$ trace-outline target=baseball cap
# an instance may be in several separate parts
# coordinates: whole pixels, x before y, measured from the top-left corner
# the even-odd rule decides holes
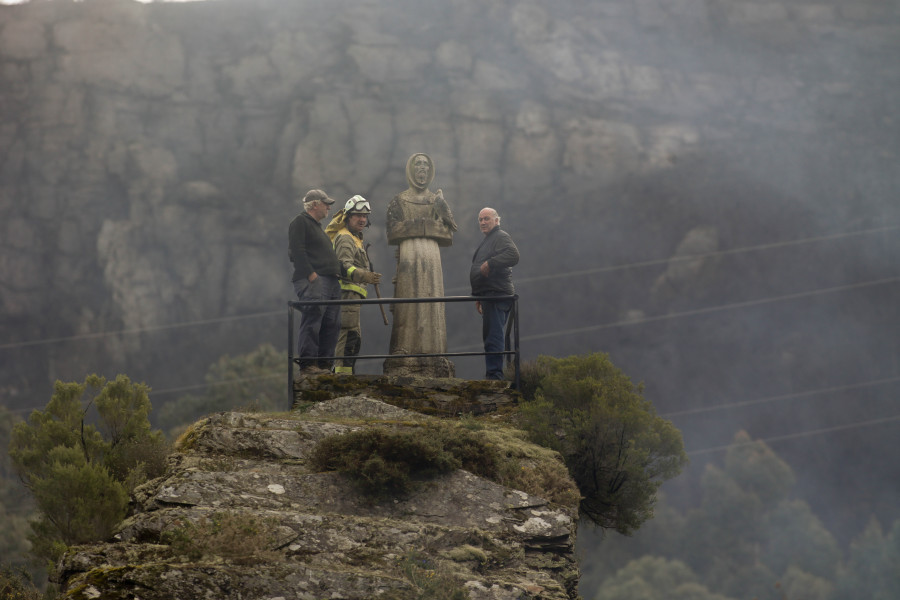
[[[303,198],[304,203],[318,200],[328,205],[334,204],[335,200],[328,197],[326,193],[319,189],[314,189],[307,191]]]

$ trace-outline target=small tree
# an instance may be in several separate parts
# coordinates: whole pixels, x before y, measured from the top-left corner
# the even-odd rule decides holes
[[[705,587],[687,565],[680,561],[648,555],[632,561],[609,578],[595,596],[593,600],[734,600],[712,592]]]
[[[0,565],[0,598],[7,600],[41,600],[42,596],[41,592],[36,588],[30,578],[30,574],[23,570],[10,567],[6,565]]]
[[[865,598],[875,600],[892,600],[898,598],[900,593],[900,519],[895,521],[889,534],[885,535],[879,522],[873,517],[864,531],[851,543],[849,559],[837,578],[837,591],[834,597],[837,600],[846,600],[858,598]]]
[[[651,403],[642,397],[642,386],[633,384],[628,377],[612,364],[607,355],[598,353],[585,356],[574,356],[563,359],[541,356],[529,371],[541,374],[532,400],[524,404],[521,412],[522,424],[535,442],[559,451],[582,494],[581,514],[601,527],[629,534],[652,516],[657,491],[662,482],[678,474],[687,461],[680,432],[669,422],[657,416]]]
[[[34,411],[27,422],[18,423],[13,429],[9,449],[9,455],[18,474],[35,499],[40,515],[31,525],[32,553],[51,561],[56,560],[67,545],[106,539],[126,513],[129,491],[148,478],[162,474],[168,449],[161,432],[151,432],[148,416],[151,409],[147,386],[133,383],[122,374],[112,382],[95,375],[87,376],[84,384],[56,382],[53,396],[44,411]],[[91,405],[96,406],[99,427],[85,422],[85,418]],[[82,407],[82,397],[89,386],[99,392]]]

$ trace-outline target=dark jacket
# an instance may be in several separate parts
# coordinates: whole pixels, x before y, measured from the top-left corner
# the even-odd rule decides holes
[[[307,213],[303,212],[292,221],[289,227],[289,256],[294,266],[292,281],[296,281],[306,278],[313,272],[322,275],[329,275],[338,276],[340,272],[340,264],[334,252],[331,240],[318,222]]]
[[[470,271],[470,278],[473,296],[487,295],[514,295],[514,287],[512,281],[512,267],[519,262],[519,251],[509,235],[498,226],[485,235],[475,254]],[[490,269],[488,277],[481,276],[480,265],[487,260]]]

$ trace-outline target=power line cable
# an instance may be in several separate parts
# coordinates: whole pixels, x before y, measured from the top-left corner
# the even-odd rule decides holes
[[[600,325],[567,330],[552,333],[524,336],[519,340],[528,341],[587,331],[637,324],[737,308],[847,290],[893,283],[900,281],[900,276],[871,281],[786,295],[728,304],[650,317],[618,321]],[[163,330],[236,321],[269,316],[282,315],[284,311],[266,311],[251,314],[183,322],[149,327],[82,334],[55,338],[0,344],[0,350],[18,348],[70,341],[149,332]]]
[[[724,311],[804,298],[819,295],[891,284],[900,282],[900,276],[882,279],[826,288],[747,301],[738,302],[697,309],[647,317],[617,321],[598,325],[586,326],[553,332],[519,337],[521,341],[530,341],[583,333],[618,327],[634,325]]]
[[[857,236],[889,232],[899,230],[900,226],[888,226],[851,232],[845,232],[829,235],[756,245],[703,253],[681,255],[658,259],[601,267],[520,278],[516,278],[516,284],[540,282],[561,278],[576,277],[637,268],[665,265],[674,263],[735,254],[773,249],[824,241],[828,241]],[[447,291],[456,292],[466,289],[463,285]]]
[[[854,390],[883,384],[900,382],[900,377],[891,377],[844,385],[779,395],[757,399],[675,411],[658,415],[667,418],[737,408],[784,400],[794,399],[837,392]]]
[[[836,426],[805,431],[759,439],[740,443],[689,451],[685,452],[690,456],[693,456],[717,452],[726,451],[732,448],[751,445],[757,442],[762,442],[769,443],[812,436],[834,432],[866,427],[887,423],[900,422],[900,415],[895,415],[890,417],[886,417],[859,422]]]
[[[269,375],[232,379],[214,382],[177,387],[156,390],[151,388],[149,395],[151,398],[156,396],[208,388],[213,386],[228,385],[260,381],[278,378],[284,378],[283,373]],[[8,412],[15,413],[29,412],[35,410],[43,410],[43,407],[24,407],[26,408],[7,409]]]
[[[668,412],[659,414],[660,417],[666,418],[737,408],[783,400],[801,398],[886,384],[900,382],[900,377],[891,377],[826,388],[820,388],[750,400]],[[269,375],[243,378],[207,383],[160,389],[151,389],[150,396],[156,396],[208,388],[214,386],[261,381],[285,377],[281,373]],[[8,412],[18,413],[34,410],[41,410],[41,407],[7,409]]]
[[[155,396],[194,390],[223,385],[229,385],[259,381],[286,377],[281,373],[277,374],[226,380],[222,381],[171,388],[167,388],[158,390],[151,390],[150,396]]]
[[[584,270],[562,272],[517,279],[516,283],[527,283],[565,277],[590,275],[604,272],[664,264],[679,261],[693,260],[721,255],[732,254],[824,241],[856,236],[887,232],[897,230],[900,226],[891,226],[851,232],[846,232],[835,234],[738,248],[708,253],[686,255]],[[0,350],[20,348],[72,341],[100,338],[119,335],[125,335],[196,326],[222,323],[283,314],[283,311],[265,311],[250,314],[182,322],[148,327],[89,333],[61,337],[0,344]],[[464,285],[450,289],[446,292],[455,292],[465,290]],[[643,320],[623,322],[623,324],[645,322],[654,318]]]
[[[591,326],[521,337],[519,341],[531,341],[606,329],[622,326],[626,326],[715,312],[807,297],[822,294],[900,282],[900,277],[884,279],[773,297],[729,304],[638,319],[632,319]],[[280,310],[269,312],[176,324],[138,330],[124,330],[49,340],[0,345],[0,349],[63,340],[79,339],[83,337],[100,337],[132,332],[229,321],[247,318],[282,314]],[[170,388],[153,392],[158,395],[203,388],[212,385],[241,382],[243,380],[233,380],[229,382],[215,382],[211,384],[198,384],[176,388]],[[727,408],[772,401],[817,392],[802,392],[798,393],[724,405],[720,408]],[[717,409],[720,407],[709,407],[684,411],[661,416],[672,416]],[[894,381],[896,378],[854,384],[847,388]],[[23,412],[33,410],[35,408],[11,409],[11,412]],[[462,347],[463,350],[481,347],[477,344]],[[272,376],[265,376],[258,379],[265,379]]]
[[[154,326],[139,328],[81,334],[70,336],[29,341],[0,344],[0,350],[50,344],[69,341],[100,338],[112,336],[142,333],[187,327],[222,323],[284,314],[284,311],[268,311],[257,313],[191,321]]]
[[[757,442],[763,442],[768,443],[801,438],[871,426],[887,423],[891,423],[900,421],[900,415],[895,415],[890,417],[885,417],[859,422],[812,430],[804,431],[758,439],[736,444],[731,444],[695,450],[687,451],[686,455],[693,456],[723,451],[733,448],[742,446],[751,445]],[[35,410],[33,409],[13,409],[8,412],[19,412],[23,410]]]

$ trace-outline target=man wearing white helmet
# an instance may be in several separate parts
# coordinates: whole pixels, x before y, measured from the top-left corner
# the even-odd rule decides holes
[[[367,284],[379,284],[382,274],[373,272],[363,242],[363,230],[369,225],[370,203],[360,195],[356,195],[347,201],[344,207],[333,219],[326,229],[334,244],[334,251],[341,265],[342,274],[340,283],[342,299],[365,299],[367,295]],[[336,359],[334,373],[353,374],[356,358],[361,349],[360,305],[348,304],[341,307],[341,325],[335,355],[345,359]]]

